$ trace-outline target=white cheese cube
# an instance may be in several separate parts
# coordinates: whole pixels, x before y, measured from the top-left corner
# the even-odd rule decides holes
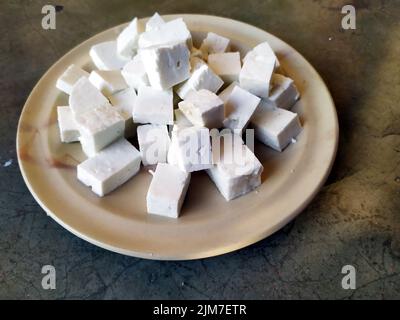
[[[171,145],[175,154],[171,154],[169,159],[172,163],[176,163],[183,171],[190,172],[198,171],[210,168],[212,164],[211,146],[210,139],[210,132],[208,128],[202,127],[194,127],[183,128],[172,132],[172,140]]]
[[[263,166],[248,147],[244,145],[241,137],[233,134],[225,134],[220,141],[220,148],[212,150],[215,163],[212,168],[211,168],[206,171],[226,200],[229,201],[238,197],[246,194],[253,190],[261,184],[261,175],[263,170]],[[218,155],[214,154],[219,151]]]
[[[208,57],[208,64],[213,71],[219,76],[221,77],[224,82],[229,83],[239,80],[239,75],[241,71],[241,67],[240,54],[239,52],[230,52],[226,53],[222,53],[210,54]]]
[[[148,21],[146,24],[145,31],[150,31],[155,29],[159,29],[165,22],[163,18],[156,12]]]
[[[82,113],[94,108],[99,107],[103,107],[110,106],[108,99],[90,82],[88,78],[83,77],[76,82],[71,91],[69,98],[69,104],[74,114]]]
[[[58,79],[56,83],[56,87],[67,94],[70,94],[73,86],[80,78],[84,77],[88,78],[89,77],[89,73],[78,67],[73,64],[66,69],[66,70]]]
[[[75,115],[75,119],[79,129],[80,135],[80,140],[83,150],[88,157],[92,157],[93,156],[105,147],[114,141],[123,136],[125,127],[125,120],[116,109],[111,106],[106,107],[100,107]]]
[[[244,58],[244,63],[247,59],[247,58],[251,57],[254,55],[259,55],[263,56],[267,58],[272,58],[275,62],[275,69],[279,68],[280,66],[279,60],[271,47],[268,42],[263,42],[258,45],[248,52]]]
[[[284,148],[289,145],[293,138],[295,138],[301,131],[301,125],[297,114],[284,109],[276,108],[272,108],[263,102],[259,107],[257,111],[251,119],[251,123],[255,131],[255,135],[257,139],[266,145],[278,151],[283,151]]]
[[[212,128],[221,128],[224,118],[224,104],[222,100],[214,93],[208,90],[203,89],[199,91],[191,91],[186,97],[186,99],[178,104],[179,108],[182,112],[194,125],[203,127]]]
[[[124,139],[120,139],[101,151],[94,157],[90,158],[78,165],[77,170],[78,179],[84,184],[91,187],[93,192],[99,196],[102,197],[123,184],[131,178],[139,171],[141,159],[139,151],[126,140]]]
[[[200,49],[203,53],[203,56],[206,60],[209,54],[219,53],[223,53],[229,51],[230,44],[230,40],[229,39],[219,35],[212,32],[209,32],[206,37],[203,41],[201,46]]]
[[[137,54],[134,58],[125,65],[121,72],[127,84],[131,87],[137,89],[141,86],[148,86],[149,82],[147,74],[142,61],[139,54]]]
[[[235,131],[237,133],[242,132],[247,126],[251,118],[259,104],[261,99],[238,86],[235,86],[232,91],[225,103],[225,119],[223,123],[225,128],[228,128]]]
[[[277,108],[290,109],[296,102],[300,97],[300,95],[295,85],[293,80],[289,78],[279,74],[274,74],[271,81],[272,85],[268,99],[265,99],[268,103],[270,105]]]
[[[239,83],[235,81],[228,86],[218,95],[221,100],[222,100],[225,104],[231,94],[233,90],[236,86],[239,86]]]
[[[179,218],[180,211],[186,195],[190,181],[190,173],[185,172],[172,165],[164,163],[159,163],[156,169],[147,194],[147,209],[148,213],[173,218]]]
[[[78,127],[75,121],[74,116],[70,107],[66,106],[58,106],[57,109],[58,124],[60,133],[61,141],[67,143],[75,142],[79,141],[79,137],[80,135]]]
[[[90,73],[89,80],[92,84],[106,96],[109,96],[128,87],[127,84],[121,74],[121,71],[117,70],[95,70]]]
[[[190,32],[182,18],[179,18],[163,24],[158,25],[158,27],[154,29],[145,32],[140,35],[139,40],[139,47],[140,49],[152,47],[157,46],[163,46],[167,44],[174,43],[185,43],[190,50],[192,47],[192,38]]]
[[[181,110],[177,109],[175,111],[174,109],[175,121],[173,126],[173,130],[178,130],[182,128],[185,128],[193,126],[193,125],[182,112]]]
[[[159,90],[152,87],[144,86],[139,88],[133,111],[133,122],[147,124],[145,123],[171,125],[173,124],[173,94],[171,89],[167,90]]]
[[[240,85],[243,89],[247,90],[251,93],[260,97],[264,98],[268,98],[269,94],[270,87],[270,83],[275,66],[275,60],[270,57],[267,57],[259,55],[254,55],[247,58],[240,73],[239,79]]]
[[[124,58],[130,59],[136,54],[138,47],[138,41],[140,33],[143,32],[143,28],[137,18],[134,18],[128,26],[121,32],[117,38],[117,51],[120,56]]]
[[[198,91],[202,89],[206,89],[214,93],[215,93],[222,87],[224,83],[222,79],[215,74],[212,69],[207,66],[209,65],[203,64],[195,69],[191,74],[190,78],[176,88],[176,92],[181,99],[185,99],[188,94],[193,91]]]
[[[89,52],[90,57],[97,68],[101,70],[118,70],[122,69],[124,65],[128,62],[128,59],[121,57],[117,52],[117,41],[108,41],[92,46]]]
[[[167,160],[167,155],[170,143],[170,139],[167,127],[166,125],[142,125],[137,127],[137,133],[139,145],[140,153],[141,151],[142,161],[144,166],[157,164],[158,163],[165,163]]]
[[[133,88],[129,88],[118,92],[110,96],[109,98],[112,104],[118,111],[125,120],[125,137],[128,138],[134,137],[136,135],[136,131],[137,125],[133,121],[132,113],[136,98],[136,93]]]
[[[181,42],[180,43],[176,43],[142,49],[140,52],[141,58],[151,86],[163,90],[168,89],[179,83],[184,81],[190,77],[190,53],[185,43]]]

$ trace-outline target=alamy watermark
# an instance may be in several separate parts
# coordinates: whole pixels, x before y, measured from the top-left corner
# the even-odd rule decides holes
[[[343,29],[346,30],[355,30],[356,28],[356,10],[354,6],[352,5],[346,5],[342,7],[341,13],[345,15],[342,19],[341,24]]]
[[[54,266],[50,265],[44,265],[41,270],[41,273],[45,275],[42,278],[41,284],[43,289],[46,290],[55,290],[56,288],[56,270]]]
[[[345,290],[355,290],[356,288],[356,268],[352,265],[346,265],[342,267],[341,273],[345,275],[342,279],[341,284],[342,288]]]

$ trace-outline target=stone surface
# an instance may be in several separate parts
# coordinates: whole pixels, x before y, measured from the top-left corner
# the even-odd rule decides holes
[[[247,1],[244,9],[244,1],[184,1],[180,0],[156,1],[59,1],[60,10],[57,14],[57,30],[46,31],[41,28],[41,7],[47,2],[14,0],[0,2],[1,49],[0,56],[0,96],[2,103],[0,121],[0,298],[23,299],[104,298],[186,298],[325,299],[400,298],[400,66],[398,59],[400,52],[400,3],[393,1],[357,1],[357,31],[341,30],[341,7],[349,1],[340,0],[308,1]],[[278,36],[300,51],[316,68],[329,86],[337,107],[341,129],[338,156],[329,180],[310,206],[294,221],[271,237],[243,250],[215,258],[185,262],[156,262],[121,256],[96,247],[72,235],[47,216],[29,193],[19,172],[15,149],[16,127],[23,104],[36,82],[54,62],[80,42],[105,29],[129,20],[134,16],[148,16],[155,13],[200,13],[226,16],[253,24]],[[57,273],[57,289],[46,291],[41,288],[41,267],[47,264],[55,265]],[[355,265],[357,272],[357,290],[342,290],[342,267],[348,264]]]

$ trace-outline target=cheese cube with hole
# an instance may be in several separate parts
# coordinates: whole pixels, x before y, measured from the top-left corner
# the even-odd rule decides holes
[[[75,119],[79,129],[80,135],[80,140],[83,150],[88,157],[92,157],[105,147],[124,135],[125,125],[125,120],[115,108],[111,106],[106,107],[98,107],[82,113],[75,115]]]
[[[108,42],[103,42],[95,45],[90,48],[89,54],[93,62],[98,69],[103,70],[118,70],[122,69],[124,65],[128,62],[128,59],[121,57],[117,52],[117,41],[106,41]]]
[[[164,19],[156,12],[148,21],[146,24],[145,31],[149,31],[153,30],[158,29],[165,23]]]
[[[147,86],[143,86],[139,88],[133,111],[133,118],[134,122],[139,123],[145,124],[150,123],[150,124],[173,125],[173,94],[171,89],[167,90],[162,90],[156,89],[152,87]]]
[[[254,115],[251,121],[252,126],[255,130],[255,135],[257,139],[266,145],[278,151],[283,151],[291,142],[301,131],[301,126],[299,118],[297,114],[287,110],[279,108],[271,108],[267,103],[263,102]]]
[[[230,52],[226,53],[220,53],[210,54],[208,57],[208,64],[213,71],[219,76],[221,77],[224,82],[229,83],[239,80],[239,75],[241,71],[241,67],[240,54],[239,52]]]
[[[193,125],[210,128],[221,128],[224,120],[224,104],[222,100],[214,93],[208,90],[203,89],[198,91],[192,91],[187,94],[185,100],[178,104],[179,108],[189,121],[193,123]]]
[[[272,87],[269,97],[265,100],[273,107],[287,109],[291,109],[300,97],[300,95],[295,85],[293,80],[289,78],[279,74],[274,74],[272,77]]]
[[[212,32],[209,32],[206,37],[203,41],[201,46],[200,49],[203,53],[203,56],[206,60],[209,54],[219,53],[223,53],[229,51],[230,44],[230,40],[229,39],[219,35]]]
[[[128,87],[127,84],[121,74],[121,71],[117,70],[95,70],[90,73],[89,80],[92,84],[106,96],[109,96]]]
[[[236,86],[239,86],[239,83],[235,81],[228,86],[218,95],[221,100],[222,100],[225,104],[231,94],[233,90]]]
[[[175,156],[171,155],[174,159],[173,162],[179,166],[181,170],[188,172],[201,171],[210,168],[212,163],[211,152],[210,133],[209,128],[192,126],[194,127],[183,128],[172,132],[172,141],[171,143],[174,147]]]
[[[178,218],[190,183],[191,174],[181,170],[177,167],[166,163],[159,163],[156,168],[146,197],[147,203],[147,209],[148,213],[162,216],[170,218]]]
[[[252,94],[238,86],[235,86],[226,101],[225,106],[225,119],[223,122],[224,127],[232,130],[236,133],[242,132],[247,126],[252,116],[255,112],[261,100],[260,98]]]
[[[263,56],[267,58],[272,58],[275,62],[275,69],[279,68],[280,66],[279,60],[271,47],[268,42],[263,42],[258,45],[252,49],[252,50],[247,53],[243,60],[246,61],[248,57],[252,57],[255,55],[259,55]]]
[[[239,80],[240,86],[251,93],[258,96],[262,98],[269,98],[270,83],[275,66],[275,59],[270,57],[266,57],[261,55],[254,55],[247,58],[240,73]]]
[[[88,78],[89,77],[89,73],[80,68],[73,64],[66,69],[66,70],[58,79],[56,83],[56,87],[67,94],[70,94],[72,89],[75,84],[80,78],[84,77]]]
[[[190,76],[190,78],[176,88],[176,92],[181,99],[185,99],[190,92],[194,91],[198,91],[202,89],[206,89],[214,93],[215,93],[222,87],[224,83],[222,79],[215,74],[212,69],[207,66],[209,65],[203,64],[195,69]]]
[[[185,43],[181,42],[146,48],[140,51],[141,58],[145,69],[148,76],[149,82],[154,88],[166,90],[188,79],[190,75],[190,53]]]
[[[76,82],[71,91],[69,98],[69,105],[74,114],[82,113],[94,108],[99,107],[103,107],[110,106],[109,100],[90,82],[88,78],[83,77]]]
[[[90,158],[78,165],[77,170],[78,179],[87,186],[91,187],[92,191],[99,196],[102,197],[114,190],[136,175],[140,168],[141,157],[139,151],[126,140],[124,139],[120,139],[101,151],[95,156]]]
[[[58,124],[60,133],[61,141],[67,143],[75,142],[79,141],[79,137],[80,135],[79,130],[74,118],[72,111],[69,106],[58,106],[57,109]]]
[[[218,149],[213,147],[213,153],[214,165],[206,171],[222,195],[228,201],[244,195],[258,187],[261,183],[261,175],[263,171],[263,167],[252,151],[244,144],[240,136],[233,134],[225,134],[220,137],[220,145]]]
[[[187,48],[192,49],[192,39],[191,34],[182,18],[179,18],[160,25],[156,28],[147,31],[141,34],[139,38],[139,47],[140,49],[159,46],[164,46],[171,43],[182,43],[187,45]]]
[[[141,24],[136,17],[134,18],[125,29],[121,32],[117,38],[117,51],[120,56],[127,59],[131,59],[136,53],[138,48],[138,41],[140,33],[143,32],[143,28]]]
[[[167,127],[166,125],[144,125],[138,126],[137,131],[140,153],[141,151],[142,161],[144,166],[153,165],[159,163],[166,163],[167,159],[167,155],[170,143],[170,139]]]
[[[126,138],[130,138],[136,136],[136,131],[137,125],[133,121],[132,113],[136,98],[136,91],[132,88],[128,88],[126,89],[115,93],[109,97],[111,103],[118,111],[125,120],[125,134],[124,134]]]
[[[127,84],[131,87],[136,89],[136,90],[141,86],[148,86],[149,82],[147,74],[142,61],[139,54],[137,54],[134,58],[125,65],[121,72]]]

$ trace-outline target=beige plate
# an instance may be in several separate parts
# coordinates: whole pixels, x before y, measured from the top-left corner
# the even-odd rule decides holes
[[[115,38],[122,26],[116,27],[101,33],[83,43],[68,53],[52,66],[35,87],[25,104],[18,127],[17,144],[19,164],[26,183],[36,200],[47,213],[61,225],[76,235],[98,246],[120,253],[150,259],[177,260],[204,258],[229,252],[252,244],[270,235],[285,225],[304,209],[322,186],[332,166],[338,144],[338,123],[334,104],[324,82],[310,64],[297,52],[282,41],[262,30],[244,23],[220,17],[199,15],[178,15],[185,19],[197,45],[209,30],[232,39],[233,46],[243,54],[260,42],[268,41],[276,52],[286,73],[294,79],[302,95],[301,101],[293,108],[300,116],[304,128],[296,143],[291,145],[282,153],[275,152],[262,145],[256,144],[256,155],[264,165],[263,184],[254,192],[227,203],[204,172],[194,174],[182,211],[182,216],[177,221],[146,214],[145,196],[152,176],[143,167],[139,174],[108,196],[100,199],[76,180],[76,166],[84,157],[79,144],[61,144],[56,121],[56,105],[67,105],[68,97],[55,88],[56,80],[72,62],[89,70],[93,68],[88,53],[91,46],[97,43]],[[178,16],[166,16],[167,21]]]

